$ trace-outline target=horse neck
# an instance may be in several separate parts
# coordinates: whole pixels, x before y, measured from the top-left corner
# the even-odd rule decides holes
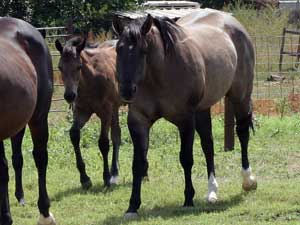
[[[159,75],[161,76],[164,72],[165,68],[165,64],[166,56],[164,50],[163,43],[161,38],[157,32],[156,30],[150,40],[148,52],[146,61],[147,67],[147,75],[151,76],[155,76]]]

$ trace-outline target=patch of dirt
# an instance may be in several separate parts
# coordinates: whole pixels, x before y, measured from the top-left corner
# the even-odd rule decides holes
[[[279,103],[274,100],[270,99],[254,99],[253,102],[253,110],[255,114],[258,114],[270,116],[275,115],[279,115],[280,113],[278,110],[278,105]],[[296,94],[290,93],[287,97],[287,105],[284,114],[300,112],[300,94]],[[216,104],[211,108],[211,112],[215,115],[221,114],[224,113],[224,101],[222,100]]]
[[[266,99],[258,99],[253,101],[253,109],[254,113],[265,115],[277,115],[278,113],[276,106],[276,104],[274,100]]]
[[[288,100],[290,107],[291,111],[294,112],[299,112],[300,110],[300,94],[296,94],[290,93],[288,96]]]

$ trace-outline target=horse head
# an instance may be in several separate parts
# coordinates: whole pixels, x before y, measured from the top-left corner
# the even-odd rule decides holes
[[[64,85],[65,89],[64,96],[65,100],[69,103],[72,103],[76,99],[82,65],[82,61],[80,55],[85,46],[86,40],[80,37],[74,37],[66,42],[65,46],[63,46],[58,39],[55,43],[57,49],[60,53],[61,57],[60,56],[58,67],[61,72]]]

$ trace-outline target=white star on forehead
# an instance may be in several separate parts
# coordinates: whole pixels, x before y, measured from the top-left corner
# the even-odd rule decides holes
[[[129,48],[129,50],[132,50],[134,46],[132,45],[130,45]]]

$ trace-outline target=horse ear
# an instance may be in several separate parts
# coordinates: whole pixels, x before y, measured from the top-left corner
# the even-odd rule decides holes
[[[56,38],[55,44],[56,48],[60,53],[61,55],[63,51],[63,48],[59,40],[57,39]]]
[[[141,31],[142,35],[146,35],[150,30],[152,26],[153,22],[153,18],[149,13],[145,21],[142,26]]]
[[[123,33],[124,27],[124,26],[120,18],[116,16],[114,16],[112,24],[112,28],[115,33],[119,36]]]
[[[86,43],[86,38],[84,38],[83,41],[82,40],[80,44],[76,46],[76,50],[79,54],[85,47]]]

